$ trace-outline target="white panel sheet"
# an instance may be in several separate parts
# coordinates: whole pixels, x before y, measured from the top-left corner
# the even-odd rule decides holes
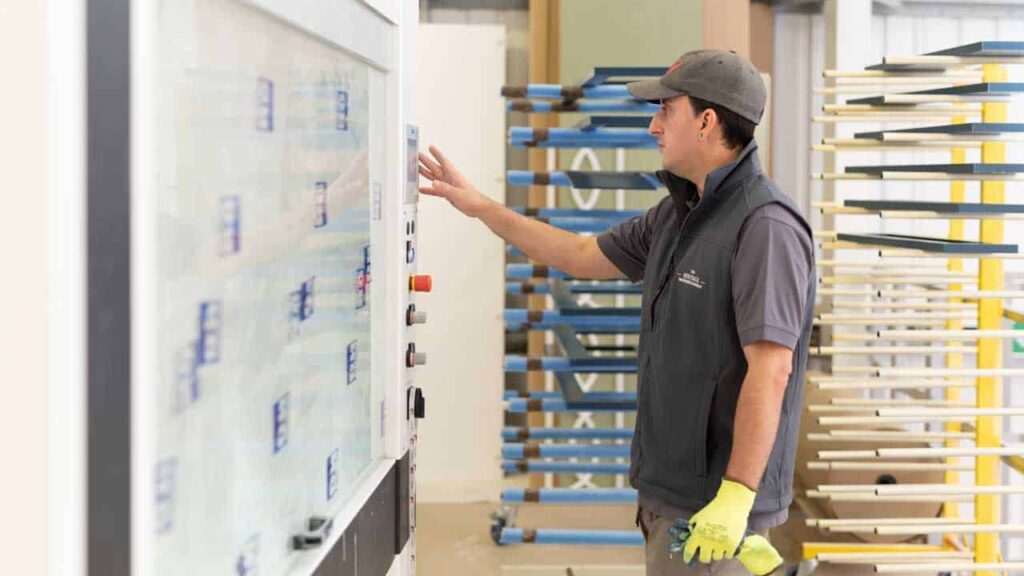
[[[156,227],[156,324],[138,328],[156,332],[157,388],[152,407],[156,461],[150,463],[155,501],[151,570],[158,574],[282,574],[297,561],[290,542],[312,516],[334,517],[358,488],[360,476],[371,467],[371,310],[378,313],[373,301],[369,166],[371,124],[372,108],[385,99],[370,90],[372,76],[381,74],[364,61],[265,12],[235,0],[161,0],[159,4],[155,99],[155,172],[152,176]]]

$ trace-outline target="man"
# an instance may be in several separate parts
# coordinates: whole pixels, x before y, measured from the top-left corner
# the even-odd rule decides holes
[[[671,194],[644,215],[622,223],[596,237],[581,237],[515,213],[481,195],[436,148],[430,148],[434,159],[421,154],[420,173],[431,183],[420,191],[446,199],[467,216],[479,218],[494,232],[532,258],[577,277],[602,279],[622,277],[644,282],[638,364],[638,406],[629,478],[639,494],[637,521],[646,538],[647,575],[747,573],[734,557],[747,531],[763,534],[785,521],[790,502],[808,342],[812,323],[815,287],[811,230],[795,206],[762,172],[752,134],[763,113],[766,91],[759,73],[749,61],[731,52],[705,50],[686,53],[659,79],[628,84],[632,96],[661,104],[648,129],[657,138],[664,170],[657,173]],[[669,552],[670,527],[680,518],[690,527],[682,558]]]

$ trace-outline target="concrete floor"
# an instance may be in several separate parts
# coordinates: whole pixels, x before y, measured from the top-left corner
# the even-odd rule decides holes
[[[498,547],[491,539],[489,514],[500,507],[498,503],[448,504],[420,502],[417,509],[417,574],[423,576],[644,576],[642,547],[577,547],[522,544]],[[560,506],[528,504],[518,508],[515,526],[521,528],[601,528],[621,530],[634,530],[635,506]],[[791,512],[790,522],[771,533],[772,543],[792,562],[799,560],[801,542],[828,539],[804,525],[804,516],[795,507]],[[816,576],[869,576],[875,572],[871,566],[850,566],[821,564],[815,572]],[[915,573],[906,576],[935,576],[934,573]]]
[[[417,510],[417,574],[421,576],[565,576],[569,567],[574,576],[643,576],[643,550],[639,547],[577,547],[522,544],[498,547],[491,539],[489,514],[500,507],[498,503],[450,504],[433,503],[419,503]],[[516,526],[522,528],[596,528],[627,530],[634,529],[635,506],[552,506],[524,505],[517,510]]]

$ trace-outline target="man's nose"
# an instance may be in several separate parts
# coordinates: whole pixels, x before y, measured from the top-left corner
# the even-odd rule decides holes
[[[653,136],[656,136],[661,133],[661,127],[660,122],[657,115],[653,115],[648,127],[648,133]]]

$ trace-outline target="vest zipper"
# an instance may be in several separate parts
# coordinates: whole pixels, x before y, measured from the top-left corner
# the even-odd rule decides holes
[[[678,233],[679,237],[669,259],[669,264],[665,273],[662,278],[659,286],[652,298],[650,308],[650,319],[651,329],[653,332],[655,325],[655,313],[656,305],[660,298],[675,268],[675,260],[683,240],[682,235],[686,225],[693,214],[697,212],[701,207],[700,201],[697,206],[687,213],[680,225]]]

